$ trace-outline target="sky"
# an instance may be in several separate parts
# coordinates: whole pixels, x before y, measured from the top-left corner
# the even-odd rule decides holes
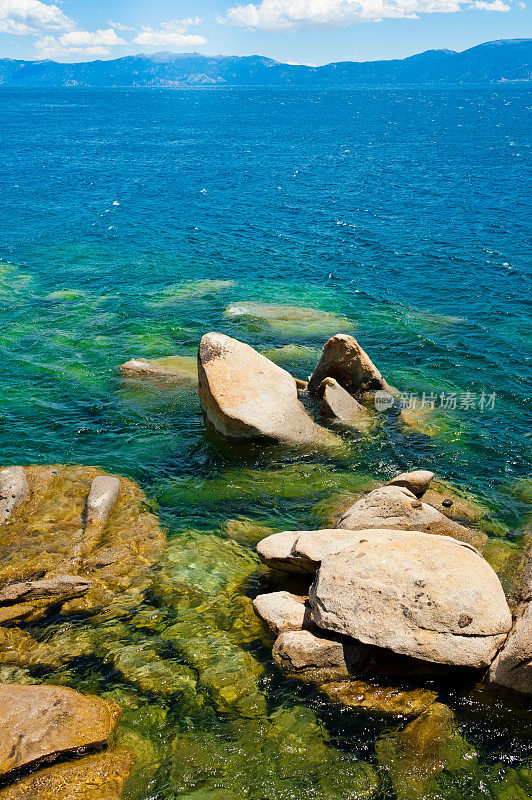
[[[527,0],[251,0],[88,0],[0,0],[0,57],[34,60],[49,59],[68,62],[115,58],[132,54],[164,51],[235,55],[261,54],[280,61],[315,65],[345,60],[362,61],[405,57],[432,48],[462,50],[490,40],[532,37],[532,17]]]

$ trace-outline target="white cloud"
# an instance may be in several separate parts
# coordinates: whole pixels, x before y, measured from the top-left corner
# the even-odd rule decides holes
[[[108,24],[109,26],[116,30],[123,31],[130,31],[134,30],[134,28],[130,26],[117,22],[110,20],[109,19]]]
[[[217,21],[252,29],[285,32],[328,26],[344,27],[357,22],[381,20],[385,18],[415,18],[424,13],[451,13],[459,11],[465,7],[483,8],[488,10],[505,11],[510,9],[502,0],[478,0],[471,6],[469,0],[262,0],[262,2],[234,6],[228,9],[225,16]]]
[[[61,31],[70,30],[75,27],[73,20],[66,16],[57,5],[44,3],[39,0],[0,0],[0,33],[7,33],[19,35],[36,35],[46,31]]]
[[[188,27],[192,25],[197,25],[201,23],[201,19],[198,17],[179,20],[174,20],[162,24],[160,29],[156,30],[148,26],[136,36],[133,41],[135,44],[158,47],[161,46],[167,46],[186,47],[206,44],[206,39],[202,36],[198,34],[193,34],[188,31]]]
[[[492,2],[487,2],[484,0],[477,0],[469,7],[476,9],[501,12],[506,12],[511,10],[510,6],[500,0],[492,0]]]
[[[63,34],[57,37],[51,36],[44,37],[37,41],[35,46],[42,58],[67,58],[73,56],[98,56],[109,55],[112,47],[127,44],[124,40],[118,37],[114,29],[110,28],[92,32],[81,30],[74,30]]]

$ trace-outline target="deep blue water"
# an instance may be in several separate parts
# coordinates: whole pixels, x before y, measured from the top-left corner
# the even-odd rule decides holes
[[[384,478],[409,467],[427,467],[473,493],[488,505],[510,540],[526,524],[532,441],[532,358],[530,196],[531,156],[530,93],[516,86],[491,89],[344,91],[108,90],[0,91],[0,464],[59,462],[95,464],[139,480],[173,536],[189,527],[219,532],[226,518],[245,515],[281,529],[316,525],[314,505],[351,474],[365,473]],[[296,344],[287,364],[300,377],[307,376],[332,330],[275,329],[223,313],[243,300],[298,305],[338,314],[352,322],[354,334],[390,382],[407,393],[456,393],[457,409],[437,410],[431,436],[402,432],[389,423],[370,443],[356,445],[345,458],[222,449],[205,435],[195,392],[141,391],[119,381],[118,366],[129,358],[195,354],[202,332],[220,330],[266,350]],[[480,723],[469,720],[469,701],[463,701],[462,729],[489,761],[511,763],[524,757],[503,716]],[[300,460],[319,484],[313,493],[297,471]],[[173,798],[171,786],[163,781],[153,798]],[[494,398],[493,407],[478,409],[482,392]],[[473,394],[476,408],[460,407],[466,391]],[[331,717],[330,730],[343,729]]]

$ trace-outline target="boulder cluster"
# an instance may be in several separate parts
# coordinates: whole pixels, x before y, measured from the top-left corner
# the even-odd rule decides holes
[[[287,531],[270,535],[259,542],[256,550],[262,562],[272,569],[309,576],[311,582],[305,597],[284,590],[256,596],[254,609],[277,637],[272,651],[275,663],[291,675],[320,684],[326,693],[354,706],[353,690],[363,706],[376,688],[362,683],[376,679],[383,686],[397,685],[427,676],[445,678],[451,670],[488,670],[492,680],[527,693],[532,692],[530,673],[531,640],[529,599],[531,590],[528,576],[514,620],[498,576],[471,542],[482,534],[464,527],[418,499],[428,487],[433,475],[423,470],[401,475],[358,500],[342,515],[335,528],[315,531]],[[529,549],[522,571],[525,576],[532,574]],[[408,709],[414,697],[407,692],[403,698]],[[408,503],[412,516],[402,510]]]

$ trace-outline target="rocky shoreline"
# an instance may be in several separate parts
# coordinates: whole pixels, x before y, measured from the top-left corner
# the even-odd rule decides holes
[[[134,482],[87,466],[10,466],[0,470],[0,691],[5,722],[0,740],[0,800],[50,800],[58,794],[73,800],[119,800],[128,786],[128,797],[146,797],[144,786],[165,766],[177,796],[223,800],[248,793],[253,760],[249,742],[260,740],[274,767],[258,781],[291,780],[290,752],[312,753],[317,773],[308,777],[329,797],[377,797],[381,789],[377,771],[362,759],[354,764],[328,743],[311,710],[300,705],[269,711],[268,676],[274,663],[287,678],[312,687],[332,705],[402,722],[393,737],[376,743],[376,757],[399,799],[428,797],[442,775],[474,762],[469,744],[459,734],[445,694],[449,685],[497,685],[521,697],[532,694],[532,548],[528,539],[522,549],[492,535],[486,510],[426,469],[400,474],[330,509],[330,528],[276,532],[244,520],[227,520],[224,536],[191,531],[168,541],[145,495]],[[220,333],[204,335],[198,352],[197,389],[206,425],[230,443],[239,440],[279,445],[297,452],[342,453],[381,425],[375,393],[398,396],[353,337],[342,333],[329,339],[307,384],[249,346]],[[189,358],[171,357],[151,362],[133,359],[120,368],[125,378],[169,387],[195,387],[196,375]],[[142,732],[141,715],[170,714],[177,698],[183,709],[181,731],[157,751]],[[126,687],[118,693],[71,689],[74,674],[95,658]],[[208,718],[214,732],[219,714],[230,719],[243,763],[239,766],[230,744],[197,722]],[[398,426],[416,424],[392,407]],[[207,793],[195,793],[197,775],[209,774],[200,783]],[[279,588],[262,593],[261,585]],[[357,793],[345,794],[348,783]]]

